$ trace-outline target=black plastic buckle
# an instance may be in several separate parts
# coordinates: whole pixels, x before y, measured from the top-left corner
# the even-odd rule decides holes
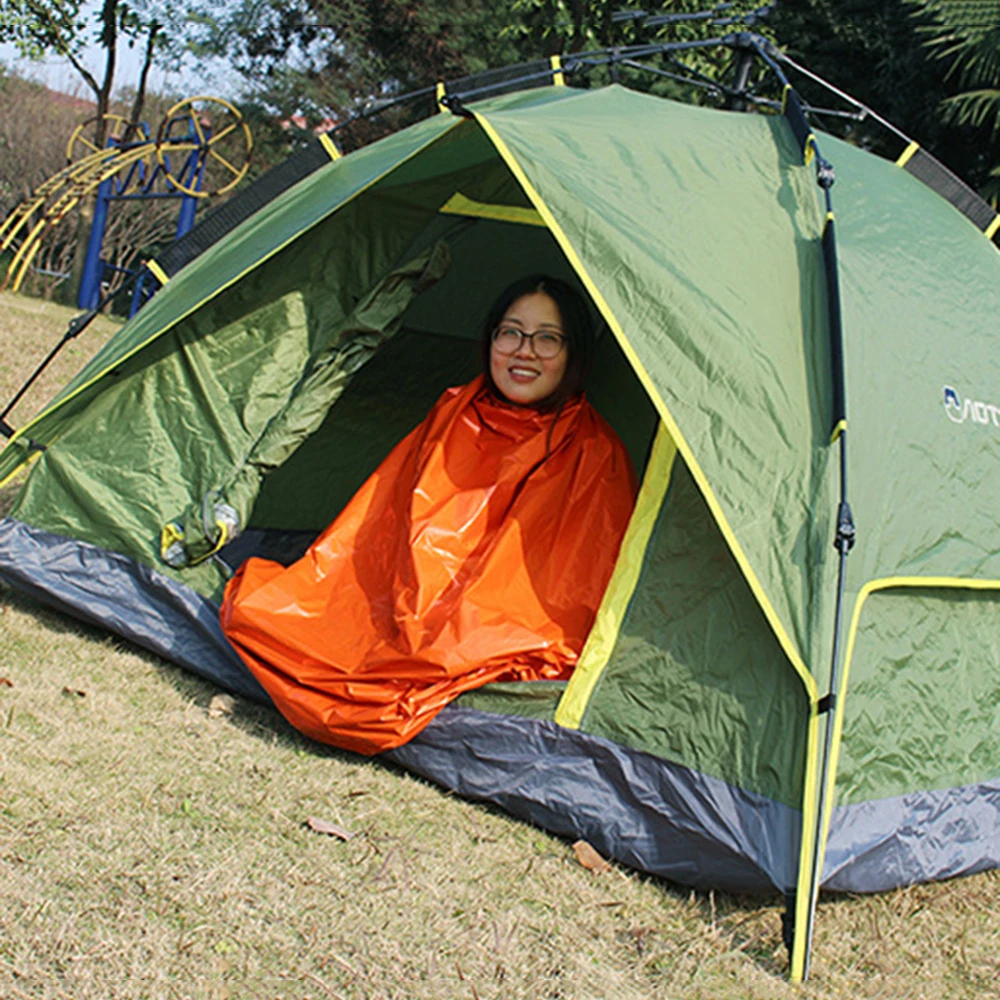
[[[833,185],[836,179],[835,170],[832,164],[817,154],[817,158],[816,173],[818,185],[825,190],[829,190]]]
[[[473,119],[474,115],[464,104],[460,95],[446,95],[440,99],[439,103],[447,108],[454,114],[460,117],[468,119]]]
[[[838,508],[837,530],[833,547],[844,555],[850,551],[856,540],[856,530],[850,505],[846,501],[842,501]]]

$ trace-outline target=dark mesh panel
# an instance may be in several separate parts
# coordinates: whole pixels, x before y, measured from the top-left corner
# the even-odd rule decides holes
[[[980,230],[985,231],[997,216],[995,210],[931,155],[919,148],[906,163],[904,169],[922,181],[947,200],[973,222]]]
[[[156,258],[157,263],[171,277],[187,264],[284,191],[322,166],[331,162],[330,156],[318,140],[270,170],[252,184],[203,217],[186,235],[172,245]]]
[[[548,59],[544,59],[487,71],[445,82],[447,95],[471,99],[481,99],[552,84],[554,72]]]
[[[812,132],[798,96],[794,90],[789,89],[786,94],[784,114],[804,156],[806,148],[806,143]]]

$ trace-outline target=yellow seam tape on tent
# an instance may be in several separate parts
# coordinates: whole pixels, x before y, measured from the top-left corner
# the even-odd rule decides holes
[[[440,213],[477,217],[500,221],[545,227],[545,222],[534,208],[499,204],[478,202],[468,198],[457,191],[439,210]]]
[[[506,144],[488,120],[480,113],[473,112],[474,116],[546,223],[564,254],[607,323],[626,357],[659,413],[708,506],[711,513],[779,643],[811,698],[816,698],[816,683],[779,618],[733,532],[709,483],[677,425],[627,338],[619,322],[590,276],[577,253],[540,195],[535,189]]]
[[[832,445],[838,439],[843,432],[847,430],[847,423],[846,419],[841,419],[834,428],[831,435],[830,442]]]
[[[843,669],[837,694],[838,711],[835,719],[831,753],[830,779],[835,778],[839,760],[844,714],[843,707],[848,687],[850,669],[863,605],[871,594],[881,590],[901,588],[937,589],[991,590],[1000,591],[1000,580],[983,580],[943,577],[889,577],[870,581],[863,586],[857,597],[848,634]],[[824,816],[822,843],[824,852],[832,813],[833,797],[832,785]]]
[[[992,239],[1000,227],[1000,213],[994,217],[992,222],[984,232],[988,239]]]
[[[819,756],[819,736],[820,724],[817,699],[811,698],[802,810],[802,824],[799,867],[796,888],[796,904],[793,922],[793,947],[790,961],[789,980],[794,983],[802,981],[805,967],[806,930],[810,914],[810,885],[816,849],[816,823],[819,805],[818,800],[819,770],[821,763]]]
[[[562,70],[560,57],[558,54],[550,57],[550,67],[555,71],[553,77],[553,85],[558,86],[565,86],[565,79]]]
[[[900,588],[1000,590],[1000,580],[976,580],[940,577],[891,577],[870,581],[863,586],[857,597],[849,630],[843,670],[837,694],[838,711],[835,719],[830,760],[827,770],[829,780],[819,845],[813,845],[817,802],[813,803],[818,790],[818,775],[814,773],[815,763],[810,768],[804,799],[803,847],[800,858],[800,876],[798,881],[793,954],[791,961],[790,978],[792,982],[801,982],[805,963],[805,931],[809,915],[809,879],[811,875],[814,849],[818,849],[822,859],[826,853],[842,735],[844,715],[843,708],[848,687],[850,667],[863,604],[870,594],[879,590]],[[812,820],[807,825],[805,804],[808,800],[811,805]]]
[[[635,508],[621,546],[612,577],[599,607],[595,621],[571,678],[557,708],[554,719],[557,724],[573,729],[578,729],[592,693],[611,656],[625,613],[638,581],[645,552],[670,481],[677,449],[662,421],[659,425]]]
[[[25,466],[31,464],[40,458],[43,453],[40,449],[28,452],[26,457],[2,480],[0,480],[0,489],[12,481]]]
[[[443,99],[447,96],[446,88],[444,82],[439,81],[436,85],[435,92],[435,98],[439,113],[450,113],[449,109],[442,103]]]
[[[166,285],[170,278],[167,274],[155,259],[151,258],[144,263],[147,269],[157,280],[161,286]]]
[[[455,117],[444,132],[412,152],[364,185],[328,213],[291,237],[197,302],[186,311],[73,391],[70,395],[44,410],[29,422],[18,429],[8,443],[8,447],[49,414],[67,404],[102,378],[110,371],[125,363],[170,329],[176,326],[203,306],[275,256],[306,233],[310,229],[324,222],[394,171],[401,167],[452,130],[463,125],[464,119]]]
[[[331,138],[327,133],[319,133],[318,139],[322,147],[327,153],[332,161],[336,161],[342,158],[343,155]]]
[[[896,165],[901,168],[905,166],[912,157],[920,148],[919,144],[912,140],[910,143],[896,161]]]

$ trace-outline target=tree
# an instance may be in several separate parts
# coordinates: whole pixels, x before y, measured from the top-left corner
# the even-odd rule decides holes
[[[251,99],[284,115],[299,112],[318,120],[328,116],[341,121],[364,108],[384,104],[401,94],[481,71],[577,50],[649,41],[706,39],[740,29],[757,5],[753,0],[736,0],[723,12],[706,11],[704,18],[646,25],[641,19],[615,18],[621,0],[517,0],[509,5],[477,0],[461,4],[437,0],[244,0],[236,6],[218,0],[205,0],[200,12],[202,53],[227,56],[246,81]],[[352,142],[364,142],[434,107],[430,93],[419,111],[394,108],[377,123],[356,123]],[[730,51],[691,55],[690,63],[714,80],[730,72]],[[675,92],[677,84],[624,67],[615,76],[646,89]],[[664,0],[645,11],[649,15],[705,11],[696,0]]]
[[[948,66],[948,78],[958,86],[959,92],[945,98],[941,106],[945,120],[973,129],[983,140],[979,146],[983,169],[988,178],[983,185],[983,193],[996,206],[1000,200],[1000,0],[917,0],[918,13],[931,17],[932,23],[924,29],[928,44],[935,56]]]
[[[49,53],[65,58],[73,67],[94,96],[98,119],[94,141],[103,145],[104,135],[103,116],[108,113],[114,87],[120,44],[142,44],[144,55],[132,109],[133,123],[141,116],[149,71],[156,54],[168,50],[173,36],[165,30],[167,24],[177,19],[168,7],[159,8],[146,0],[127,3],[116,0],[104,0],[88,15],[82,0],[0,0],[0,30],[27,58],[39,58]],[[89,42],[98,42],[104,53],[103,68],[96,76],[83,61],[83,51]]]
[[[926,44],[928,27],[933,23],[928,13],[908,0],[779,0],[770,19],[779,46],[797,61],[868,106],[919,143],[975,188],[986,180],[976,139],[970,131],[948,120],[941,107],[951,92],[947,78],[947,66],[933,55]],[[892,159],[904,149],[899,137],[870,121],[848,122],[830,117],[822,122],[825,129]],[[827,90],[812,86],[809,80],[793,74],[793,82],[808,99],[823,107],[835,104]]]
[[[519,40],[520,45],[533,50],[536,56],[651,42],[687,42],[707,40],[749,28],[767,35],[766,9],[759,0],[732,0],[713,2],[698,0],[661,0],[657,3],[643,4],[641,10],[615,0],[512,0],[506,34]]]
[[[181,9],[153,0],[103,0],[89,12],[82,0],[0,0],[0,34],[13,42],[25,56],[36,59],[48,53],[64,58],[71,64],[94,95],[96,107],[93,140],[95,147],[103,147],[106,137],[106,117],[111,106],[120,45],[142,44],[144,56],[129,115],[132,126],[139,121],[145,102],[149,70],[157,53],[177,53],[181,34],[167,30],[167,24],[176,27],[183,15]],[[75,290],[79,285],[86,256],[86,238],[93,216],[93,200],[84,200],[79,210],[72,285]],[[98,43],[104,54],[102,70],[96,75],[84,63],[83,52],[89,41]]]
[[[197,15],[197,51],[204,56],[220,56],[229,60],[245,82],[244,98],[255,107],[268,109],[279,118],[301,113],[316,124],[328,118],[343,123],[374,102],[387,102],[404,93],[486,68],[495,58],[503,64],[515,60],[515,46],[499,36],[507,20],[503,6],[484,0],[471,0],[462,4],[437,0],[245,0],[235,5],[224,0],[203,0]],[[340,132],[337,142],[350,148],[404,125],[434,106],[430,95],[422,108],[396,107],[375,121],[355,120],[350,133]]]

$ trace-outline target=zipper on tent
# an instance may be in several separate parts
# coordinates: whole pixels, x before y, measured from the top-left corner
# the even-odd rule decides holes
[[[662,420],[656,432],[650,457],[632,516],[620,548],[613,574],[603,597],[592,628],[554,716],[556,724],[578,730],[592,694],[612,654],[626,610],[638,583],[644,554],[668,489],[678,449]]]
[[[703,496],[710,511],[780,646],[802,683],[809,697],[815,698],[816,684],[791,636],[780,619],[733,531],[702,469],[625,333],[620,323],[549,208],[493,125],[481,113],[469,112],[480,125],[542,218],[611,331],[655,407]]]

